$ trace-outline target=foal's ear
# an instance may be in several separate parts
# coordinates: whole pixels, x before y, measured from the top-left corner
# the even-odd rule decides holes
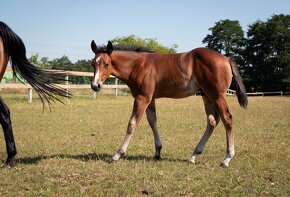
[[[96,44],[94,40],[92,40],[91,43],[91,48],[94,53],[97,53],[97,49],[98,49]]]
[[[113,52],[113,45],[111,41],[108,41],[107,48],[106,53],[107,51],[108,56],[109,55]]]

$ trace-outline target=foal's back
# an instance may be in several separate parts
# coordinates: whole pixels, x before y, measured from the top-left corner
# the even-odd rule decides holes
[[[198,48],[185,53],[171,54],[147,54],[144,62],[145,66],[152,77],[150,79],[156,82],[154,96],[156,98],[166,97],[173,98],[184,98],[193,95],[201,89],[206,91],[210,89],[215,92],[226,92],[231,82],[231,70],[228,58],[212,50],[205,48]]]

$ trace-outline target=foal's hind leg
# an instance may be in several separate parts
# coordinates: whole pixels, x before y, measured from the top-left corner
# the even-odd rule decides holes
[[[230,160],[232,159],[235,154],[234,139],[233,122],[232,114],[230,113],[226,100],[225,96],[220,96],[215,102],[215,107],[217,111],[218,111],[220,115],[226,131],[226,136],[227,146],[226,155],[224,160],[221,164],[221,166],[226,167],[230,166],[229,165]]]
[[[6,104],[4,102],[2,98],[0,96],[0,122],[3,128],[6,145],[6,149],[7,151],[8,157],[5,163],[5,166],[11,167],[15,166],[16,162],[15,160],[15,156],[17,153],[14,140],[13,134],[11,121],[10,116],[10,111]]]
[[[147,119],[153,132],[155,145],[155,159],[161,159],[160,153],[162,148],[162,146],[158,131],[157,126],[156,110],[155,105],[155,100],[152,100],[147,109],[146,110]]]
[[[204,106],[205,106],[205,110],[207,117],[207,127],[203,136],[202,137],[200,141],[194,150],[193,154],[192,155],[189,159],[189,162],[194,163],[195,163],[196,156],[200,155],[202,153],[203,149],[211,135],[214,129],[217,125],[218,124],[220,119],[218,114],[214,107],[213,103],[211,102],[207,96],[203,96]]]

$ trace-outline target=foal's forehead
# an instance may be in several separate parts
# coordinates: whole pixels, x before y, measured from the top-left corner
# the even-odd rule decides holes
[[[99,56],[96,56],[95,61],[98,65],[99,64],[101,59],[101,55],[97,55]]]

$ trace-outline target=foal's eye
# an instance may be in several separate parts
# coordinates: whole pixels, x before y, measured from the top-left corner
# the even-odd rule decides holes
[[[108,63],[105,63],[104,66],[106,69],[110,66],[109,65]]]

